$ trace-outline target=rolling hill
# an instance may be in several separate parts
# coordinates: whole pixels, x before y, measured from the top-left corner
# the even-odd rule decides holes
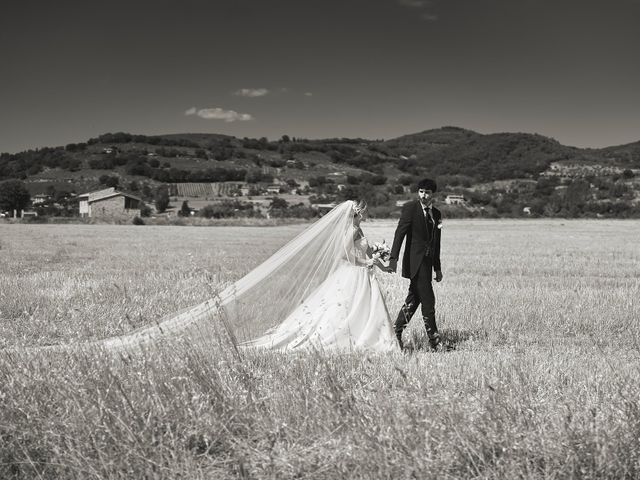
[[[600,149],[582,149],[563,145],[551,138],[529,133],[505,133],[483,134],[457,127],[442,127],[383,141],[340,138],[311,140],[284,136],[279,140],[240,138],[215,134],[176,134],[151,136],[122,133],[108,133],[81,143],[0,155],[0,181],[15,178],[23,180],[32,194],[56,191],[81,192],[103,187],[109,181],[124,189],[143,191],[146,196],[161,184],[238,182],[247,184],[256,190],[274,182],[286,189],[305,187],[304,193],[320,200],[333,200],[351,196],[365,196],[374,207],[391,211],[396,201],[406,195],[406,187],[422,176],[436,177],[444,195],[454,193],[465,196],[465,205],[450,208],[453,214],[516,215],[527,207],[538,215],[636,215],[638,200],[638,181],[636,174],[640,173],[640,142]],[[576,200],[572,196],[575,189],[583,191]],[[332,181],[328,174],[338,174],[339,181]],[[617,205],[612,211],[607,203]]]

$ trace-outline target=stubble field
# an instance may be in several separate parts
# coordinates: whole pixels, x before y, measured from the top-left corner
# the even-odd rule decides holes
[[[442,260],[445,279],[436,289],[438,324],[452,351],[435,353],[419,349],[414,355],[365,353],[337,355],[236,352],[222,332],[211,345],[166,342],[137,355],[112,356],[85,348],[59,353],[32,347],[102,338],[127,332],[215,295],[223,286],[241,277],[305,227],[298,225],[275,227],[146,227],[95,225],[0,225],[0,478],[640,478],[640,273],[640,221],[446,221]],[[377,272],[394,317],[408,287],[401,277]],[[362,228],[370,240],[392,240],[393,223],[366,222]],[[407,334],[418,348],[424,343],[419,317],[414,319]]]

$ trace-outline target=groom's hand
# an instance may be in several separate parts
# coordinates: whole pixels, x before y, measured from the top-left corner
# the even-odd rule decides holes
[[[389,273],[395,273],[397,270],[397,259],[391,258],[388,265]]]
[[[436,271],[435,274],[435,280],[436,282],[440,282],[443,278],[443,275],[441,271]]]

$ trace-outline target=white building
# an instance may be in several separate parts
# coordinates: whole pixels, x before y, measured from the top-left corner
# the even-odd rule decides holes
[[[37,205],[42,204],[47,202],[52,198],[48,195],[44,194],[38,194],[33,197],[32,198],[32,203],[33,205]]]
[[[457,195],[451,194],[453,195],[447,195],[445,199],[445,203],[448,205],[464,205],[466,202],[465,197],[461,195]]]

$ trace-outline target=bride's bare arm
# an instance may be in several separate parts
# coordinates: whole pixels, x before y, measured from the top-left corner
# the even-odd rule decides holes
[[[367,258],[365,261],[356,254],[354,246],[356,240],[360,239],[363,235],[362,231],[358,228],[354,228],[351,232],[347,233],[344,240],[343,249],[345,253],[346,259],[352,264],[361,267],[372,267],[374,263],[373,259],[370,256],[367,251]]]

